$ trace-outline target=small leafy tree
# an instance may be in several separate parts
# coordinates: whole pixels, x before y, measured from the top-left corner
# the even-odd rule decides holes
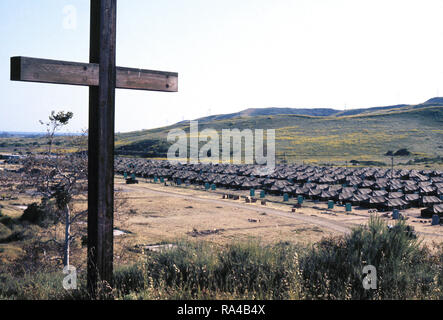
[[[40,121],[41,124],[46,125],[47,129],[48,148],[47,152],[39,155],[34,154],[30,154],[27,158],[24,164],[25,178],[27,182],[26,187],[33,186],[42,197],[42,206],[47,206],[54,205],[58,214],[58,220],[54,225],[54,237],[50,240],[59,244],[57,237],[57,222],[63,222],[65,227],[63,246],[63,265],[69,265],[70,252],[71,244],[79,234],[71,232],[73,224],[86,215],[87,210],[76,212],[73,208],[72,201],[74,197],[85,193],[87,181],[87,155],[83,149],[86,145],[85,141],[86,133],[71,142],[78,147],[78,152],[62,155],[52,155],[52,149],[56,132],[68,124],[73,117],[73,113],[61,111],[57,113],[53,110],[49,118],[49,122]]]
[[[48,147],[48,154],[51,154],[55,136],[56,132],[60,130],[62,127],[66,126],[73,117],[73,113],[68,111],[69,112],[60,111],[57,113],[54,112],[56,111],[52,111],[50,116],[49,117],[49,122],[46,122],[46,123],[41,120],[39,121],[42,125],[46,125],[47,129]]]

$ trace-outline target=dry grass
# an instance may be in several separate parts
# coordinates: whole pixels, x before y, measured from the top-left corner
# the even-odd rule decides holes
[[[328,210],[326,203],[304,202],[303,207],[292,214],[291,209],[292,200],[288,204],[268,202],[266,206],[262,206],[259,202],[252,204],[245,204],[244,200],[223,200],[220,193],[196,190],[192,187],[186,188],[147,183],[142,181],[137,185],[124,185],[122,180],[116,180],[116,184],[123,189],[130,205],[137,213],[129,218],[127,222],[129,231],[135,234],[126,238],[154,243],[168,241],[179,238],[194,238],[187,234],[194,229],[201,230],[226,229],[225,231],[204,237],[205,240],[223,244],[233,241],[250,238],[256,238],[266,243],[275,243],[279,241],[289,241],[295,243],[315,243],[325,236],[341,233],[317,223],[308,223],[294,218],[310,217],[322,221],[344,226],[350,229],[356,226],[366,224],[371,214],[366,209],[354,208],[351,213],[346,213],[344,207],[336,206],[332,210]],[[420,209],[416,208],[401,211],[407,218],[407,223],[413,226],[419,232],[425,243],[438,242],[443,242],[443,226],[430,226],[430,219],[424,219],[420,217]],[[377,213],[381,218],[393,225],[395,221],[384,213]],[[267,213],[268,208],[278,210],[282,215]],[[281,201],[281,197],[266,196],[269,200]],[[248,195],[248,191],[241,191],[236,194]],[[249,219],[258,220],[250,223]]]
[[[298,221],[288,217],[266,214],[265,211],[230,206],[229,200],[222,200],[219,195],[209,194],[202,192],[142,183],[136,186],[129,186],[123,185],[121,180],[117,180],[117,186],[126,191],[122,193],[126,198],[129,206],[117,224],[121,224],[123,229],[132,233],[116,238],[116,250],[125,246],[133,247],[136,245],[174,242],[178,240],[211,242],[220,245],[254,238],[268,244],[277,243],[281,241],[288,241],[294,243],[310,243],[319,241],[323,236],[336,234],[335,232],[319,228],[313,224]],[[164,191],[192,195],[196,198],[184,198],[171,195],[157,193]],[[206,231],[209,230],[219,230],[213,234],[193,236],[192,231]],[[217,202],[205,201],[199,199],[211,199]]]
[[[115,237],[115,264],[128,264],[138,259],[139,253],[135,248],[142,245],[184,241],[197,242],[201,241],[221,245],[254,239],[266,244],[273,244],[284,241],[296,244],[318,243],[323,237],[339,235],[343,233],[340,229],[351,229],[356,226],[366,224],[370,216],[368,210],[353,209],[351,214],[346,213],[344,207],[336,206],[331,210],[327,210],[327,203],[304,202],[303,207],[292,214],[291,209],[292,200],[287,204],[276,202],[269,202],[264,207],[259,202],[246,204],[242,198],[235,200],[222,199],[220,189],[215,192],[198,190],[193,187],[177,187],[148,183],[142,179],[138,185],[126,185],[121,177],[116,177],[116,189],[121,191],[116,193],[117,202],[123,202],[117,208],[115,215],[115,227],[130,233]],[[413,226],[425,244],[443,243],[443,226],[430,226],[430,219],[423,219],[419,217],[420,210],[415,208],[402,211],[408,218],[407,223]],[[20,206],[25,205],[37,200],[21,194],[16,200],[1,201],[3,214],[16,218],[22,214],[23,210]],[[0,258],[3,262],[12,261],[20,255],[21,242],[0,245]],[[85,265],[86,250],[78,239],[73,250],[73,260],[80,265]],[[75,200],[75,210],[86,210],[86,197]],[[394,225],[394,221],[383,213],[378,213],[379,217]],[[63,229],[60,225],[56,231],[60,240],[63,236]],[[281,197],[266,196],[267,200],[282,201]],[[247,196],[249,191],[238,191],[237,194]],[[80,227],[86,229],[86,222]],[[328,224],[337,227],[331,229]]]

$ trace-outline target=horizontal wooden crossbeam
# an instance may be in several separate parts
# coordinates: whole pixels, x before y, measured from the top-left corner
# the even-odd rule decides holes
[[[46,83],[89,86],[98,86],[99,82],[99,65],[91,63],[81,63],[53,60],[23,57],[11,57],[11,80],[16,81],[37,82]],[[174,92],[178,92],[178,73],[131,68],[116,67],[116,88],[156,91]]]

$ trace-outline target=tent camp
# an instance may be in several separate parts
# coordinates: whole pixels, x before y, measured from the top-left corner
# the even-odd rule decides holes
[[[438,216],[443,217],[443,204],[436,204],[431,207],[427,208],[421,210],[421,216],[424,217],[431,217],[435,214],[440,215]]]
[[[393,199],[387,199],[386,204],[385,204],[388,209],[395,209],[393,208],[399,209],[403,209],[407,207],[408,206],[408,202],[405,201],[400,198],[397,198]]]
[[[188,184],[195,184],[214,183],[221,187],[247,190],[252,188],[279,195],[285,193],[307,197],[316,200],[350,201],[355,205],[361,205],[375,207],[382,209],[424,206],[430,208],[442,204],[443,190],[443,172],[429,169],[423,170],[368,168],[323,167],[306,165],[284,164],[277,165],[273,171],[263,170],[264,166],[233,164],[175,163],[164,160],[155,160],[136,158],[117,158],[115,160],[115,171],[119,174],[133,175],[149,179],[162,177],[176,181],[180,179]]]
[[[435,196],[423,196],[420,203],[424,206],[429,207],[433,206],[435,204],[440,204],[442,201],[438,198]]]

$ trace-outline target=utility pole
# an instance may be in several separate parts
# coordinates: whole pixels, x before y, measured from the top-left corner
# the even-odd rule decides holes
[[[394,157],[392,154],[391,159],[391,180],[393,179],[393,175],[394,161]]]

